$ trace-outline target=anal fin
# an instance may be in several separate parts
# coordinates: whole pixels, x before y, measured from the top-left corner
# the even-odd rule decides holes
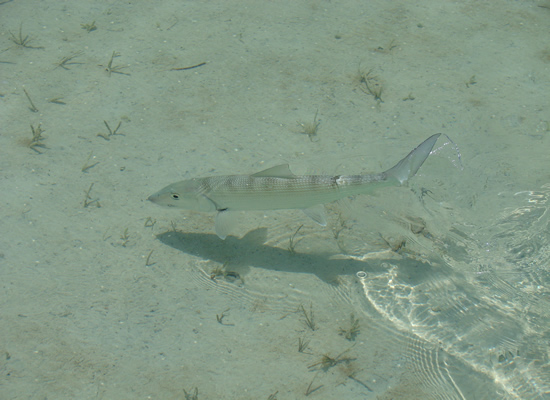
[[[322,226],[326,226],[327,225],[324,205],[320,204],[322,205],[316,205],[302,210],[306,215],[312,219],[317,223]]]

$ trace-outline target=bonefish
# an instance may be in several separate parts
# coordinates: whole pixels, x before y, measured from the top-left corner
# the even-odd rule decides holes
[[[326,225],[323,204],[358,194],[365,194],[381,187],[401,185],[413,177],[429,155],[441,133],[439,133],[431,136],[413,150],[393,167],[383,172],[375,174],[345,175],[294,175],[290,170],[288,164],[279,165],[250,175],[235,175],[195,178],[171,184],[150,196],[148,200],[158,205],[207,212],[217,212],[215,223],[216,234],[223,240],[230,233],[234,220],[231,216],[233,211],[290,209],[302,209],[308,216],[321,225]]]

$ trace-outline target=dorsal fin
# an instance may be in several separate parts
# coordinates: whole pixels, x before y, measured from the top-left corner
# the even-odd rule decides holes
[[[265,177],[290,178],[297,178],[290,170],[288,164],[283,164],[281,165],[275,166],[261,171],[251,175],[253,177]]]

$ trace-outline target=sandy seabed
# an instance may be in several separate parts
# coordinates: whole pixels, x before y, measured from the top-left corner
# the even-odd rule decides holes
[[[0,1],[0,225],[0,398],[6,399],[386,399],[545,399],[550,392],[547,343],[548,321],[549,250],[550,56],[550,3],[546,1],[158,1],[13,1]],[[159,208],[144,199],[171,182],[199,176],[252,173],[287,162],[295,173],[377,173],[390,167],[424,139],[438,131],[444,134],[411,184],[327,206],[329,225],[321,228],[297,210],[244,213],[235,234],[222,241],[213,232],[213,215]]]

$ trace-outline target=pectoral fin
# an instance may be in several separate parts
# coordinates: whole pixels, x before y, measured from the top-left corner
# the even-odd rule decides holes
[[[317,205],[306,209],[301,210],[306,214],[306,215],[312,219],[317,223],[322,226],[326,226],[327,222],[326,221],[325,213],[325,209],[323,205]]]

